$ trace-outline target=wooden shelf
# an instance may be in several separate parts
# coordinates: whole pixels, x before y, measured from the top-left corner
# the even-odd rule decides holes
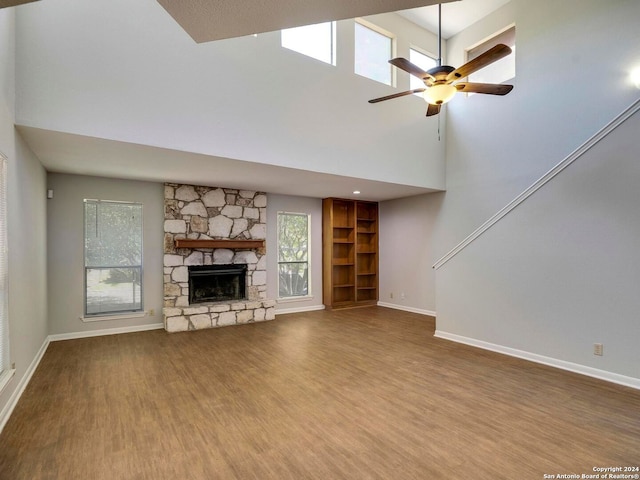
[[[375,304],[378,298],[378,203],[334,198],[323,199],[323,302],[327,308],[341,308]]]
[[[231,239],[207,240],[179,239],[175,239],[175,244],[176,248],[211,248],[244,249],[263,248],[265,244],[265,240],[253,240]]]

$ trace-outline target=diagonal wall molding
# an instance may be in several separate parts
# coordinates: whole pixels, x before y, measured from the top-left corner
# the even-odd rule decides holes
[[[437,261],[432,267],[436,270],[440,268],[517,207],[538,190],[578,159],[632,116],[640,109],[640,97],[621,113],[559,163],[546,173],[508,204],[490,218],[452,249]]]

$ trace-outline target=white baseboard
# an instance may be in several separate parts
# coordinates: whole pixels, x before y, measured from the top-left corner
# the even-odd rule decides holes
[[[48,337],[50,341],[56,341],[91,337],[136,332],[163,329],[165,324],[161,323],[155,323],[144,325],[123,327],[75,332],[59,334],[53,334]]]
[[[275,314],[276,316],[281,314],[300,313],[313,311],[324,310],[326,306],[322,305],[316,305],[314,306],[301,307],[295,308],[296,307],[290,308],[280,309],[276,309]]]
[[[49,338],[47,337],[40,348],[35,357],[29,366],[24,375],[21,379],[17,387],[0,413],[0,433],[3,430],[13,411],[36,369],[38,366],[43,356],[47,349],[50,342]]]
[[[384,302],[378,302],[377,305],[379,306],[384,307],[415,313],[429,316],[436,317],[436,312],[422,309],[395,304]]]
[[[55,341],[81,338],[144,331],[159,329],[165,328],[161,322],[157,324],[152,324],[136,326],[78,332],[50,335],[46,338],[18,385],[5,406],[0,413],[0,431],[1,433],[25,389],[49,346],[50,342]]]
[[[495,344],[438,330],[437,329],[434,336],[440,338],[480,348],[542,364],[618,384],[636,389],[640,389],[640,378],[630,377],[582,365],[537,354]]]

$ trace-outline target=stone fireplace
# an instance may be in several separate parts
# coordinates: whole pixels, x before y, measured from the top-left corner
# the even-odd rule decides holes
[[[260,192],[167,183],[165,189],[164,258],[164,317],[165,329],[170,332],[193,330],[275,319],[275,301],[266,298],[266,195]]]

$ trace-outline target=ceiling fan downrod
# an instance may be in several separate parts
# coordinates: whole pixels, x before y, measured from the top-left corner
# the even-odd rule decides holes
[[[438,6],[438,53],[437,66],[441,66],[442,64],[442,34],[441,29],[442,31],[441,10],[442,4],[439,3]]]

